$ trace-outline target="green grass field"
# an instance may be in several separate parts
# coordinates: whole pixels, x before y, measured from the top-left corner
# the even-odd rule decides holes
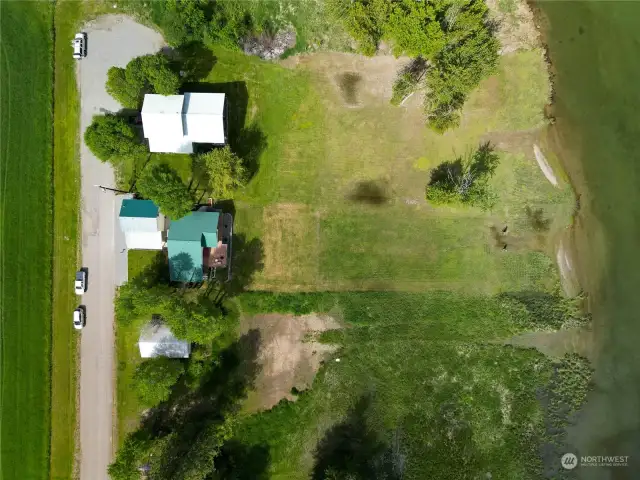
[[[74,470],[76,423],[77,354],[79,337],[69,324],[69,313],[78,305],[71,281],[78,267],[78,248],[80,173],[78,152],[77,131],[79,119],[79,101],[75,78],[75,61],[69,54],[69,40],[75,33],[82,16],[82,9],[77,1],[58,1],[56,5],[54,17],[55,41],[54,125],[53,174],[54,206],[53,225],[54,250],[53,265],[52,370],[51,413],[51,463],[50,478],[54,480],[70,479]]]
[[[1,472],[3,478],[46,479],[49,475],[49,458],[51,387],[50,355],[51,351],[53,194],[52,183],[52,122],[53,38],[52,34],[53,8],[49,2],[1,2],[0,7],[0,32],[2,80],[0,84],[0,267],[1,355],[0,408]]]

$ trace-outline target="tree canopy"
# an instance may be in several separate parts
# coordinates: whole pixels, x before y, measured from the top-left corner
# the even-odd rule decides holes
[[[228,146],[226,146],[201,155],[198,160],[205,169],[209,182],[209,188],[213,196],[218,199],[231,199],[237,189],[244,187],[246,179],[246,171],[242,159],[235,155]]]
[[[137,368],[133,377],[133,386],[139,398],[143,404],[150,406],[154,406],[159,404],[168,399],[172,388],[184,370],[183,364],[179,360],[163,357],[159,357],[143,361]]]
[[[358,43],[361,52],[368,55],[374,55],[381,40],[389,41],[395,55],[405,55],[424,58],[428,63],[429,67],[424,77],[427,90],[425,98],[425,111],[429,127],[441,133],[459,124],[460,112],[469,93],[485,78],[493,72],[497,64],[499,41],[494,37],[493,27],[488,18],[488,10],[484,0],[467,0],[463,2],[452,0],[330,0],[330,9]],[[419,87],[414,78],[403,72],[396,82],[392,103],[398,104],[400,99]]]
[[[431,175],[431,179],[426,191],[426,199],[435,204],[460,203],[467,205],[476,206],[485,209],[490,209],[495,203],[496,197],[489,187],[488,182],[495,172],[499,162],[498,156],[489,143],[484,143],[474,153],[466,158],[459,157],[454,162],[445,162],[434,169]]]
[[[188,189],[176,171],[166,164],[155,164],[144,170],[136,184],[137,188],[141,195],[148,199],[153,200],[158,206],[162,213],[171,219],[176,220],[188,214],[193,208],[194,200]]]
[[[163,95],[177,94],[180,86],[180,77],[172,68],[166,56],[161,53],[151,55],[145,55],[132,59],[125,68],[112,67],[108,70],[106,88],[108,93],[118,101],[123,107],[137,109],[141,107],[145,93],[155,93]]]
[[[105,115],[103,116],[94,116],[92,123],[86,130],[84,136],[85,142],[94,155],[102,161],[116,161],[123,157],[128,157],[146,153],[147,149],[141,142],[139,132],[123,118],[113,115]]]

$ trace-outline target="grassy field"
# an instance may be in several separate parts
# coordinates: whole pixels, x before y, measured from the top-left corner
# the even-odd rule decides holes
[[[73,475],[75,450],[77,369],[78,337],[69,322],[70,312],[78,305],[71,281],[78,267],[78,248],[80,172],[78,157],[77,131],[79,119],[78,93],[75,80],[75,61],[69,54],[69,40],[75,33],[82,16],[80,3],[73,1],[58,1],[56,5],[54,16],[55,40],[54,125],[53,173],[54,205],[53,227],[54,241],[53,275],[52,364],[51,467],[50,477],[55,480],[69,479]]]
[[[123,441],[126,434],[134,429],[138,423],[138,417],[141,409],[138,400],[131,387],[131,383],[135,369],[141,360],[137,343],[139,335],[139,331],[135,325],[125,327],[117,323],[116,336],[117,386],[117,428],[118,436],[117,440],[118,446]],[[133,279],[148,266],[152,264],[158,253],[154,251],[128,251],[128,257],[129,267],[128,278]]]
[[[553,266],[545,254],[553,253],[546,240],[568,223],[573,206],[571,190],[565,182],[560,190],[549,185],[532,158],[532,144],[538,140],[531,130],[544,125],[541,111],[549,95],[540,52],[532,51],[504,56],[498,75],[484,82],[468,104],[462,129],[442,137],[415,127],[420,120],[419,110],[394,108],[384,101],[370,101],[355,109],[345,105],[332,77],[341,73],[322,64],[290,70],[222,50],[216,50],[216,63],[207,81],[214,85],[242,81],[247,97],[231,98],[244,127],[254,133],[255,148],[261,150],[258,171],[236,204],[237,232],[263,241],[265,269],[256,275],[255,287],[280,290],[383,289],[418,290],[438,288],[470,289],[491,293],[512,289],[521,290],[543,288],[553,276]],[[474,209],[432,208],[423,199],[429,168],[469,151],[485,140],[494,140],[501,150],[501,164],[492,183],[501,200],[490,214]],[[496,246],[495,227],[510,226],[509,249],[505,252]],[[361,69],[363,98],[368,98],[367,66]],[[538,212],[544,232],[532,223],[531,212]],[[479,272],[486,272],[482,282],[476,282]],[[286,95],[279,88],[287,84]]]
[[[536,478],[543,466],[560,469],[548,429],[549,421],[563,421],[539,399],[546,395],[556,395],[553,385],[554,363],[536,351],[504,347],[495,341],[529,329],[555,329],[567,314],[558,308],[556,314],[531,308],[533,304],[522,298],[475,296],[448,292],[408,293],[390,292],[291,294],[274,295],[267,292],[244,294],[239,300],[245,313],[276,311],[297,313],[330,312],[347,324],[344,330],[324,332],[321,339],[343,347],[324,365],[312,386],[293,402],[284,401],[269,412],[242,418],[235,438],[245,452],[254,452],[252,478],[310,478],[324,478],[329,468],[358,475],[353,478],[380,478],[381,472],[393,466],[404,474],[385,478],[481,478],[488,470],[499,479]],[[584,388],[585,384],[576,370],[563,371],[561,382]],[[540,458],[538,448],[547,443],[547,458]]]
[[[0,7],[0,32],[2,81],[0,87],[0,243],[1,379],[0,383],[1,471],[3,478],[46,479],[49,472],[49,458],[51,387],[50,355],[51,347],[53,211],[52,204],[52,124],[53,38],[52,34],[53,8],[49,2],[1,2]]]
[[[404,464],[404,478],[469,477],[532,478],[544,467],[559,469],[554,446],[545,459],[538,456],[539,446],[551,442],[546,426],[552,413],[540,400],[540,391],[551,391],[557,365],[537,352],[499,345],[510,336],[528,330],[560,329],[567,313],[559,299],[559,279],[554,259],[557,238],[570,223],[575,204],[571,188],[560,171],[557,189],[546,180],[533,157],[533,144],[546,147],[544,108],[551,94],[541,50],[524,51],[502,56],[498,71],[470,95],[460,128],[441,136],[426,130],[418,94],[402,108],[390,106],[391,84],[401,60],[381,56],[367,59],[328,52],[272,64],[215,46],[210,72],[199,84],[184,88],[228,93],[230,146],[247,161],[253,178],[235,200],[235,234],[244,242],[254,242],[253,265],[246,265],[243,249],[236,247],[235,274],[251,279],[248,289],[268,291],[262,294],[245,294],[238,300],[245,314],[283,311],[296,313],[325,312],[344,322],[344,330],[325,333],[321,340],[339,345],[339,362],[326,362],[312,387],[293,403],[284,402],[268,412],[243,416],[222,461],[238,455],[247,471],[235,464],[239,478],[315,478],[324,478],[332,468],[367,478],[381,478],[381,470]],[[486,141],[493,143],[502,161],[490,185],[500,199],[493,210],[432,206],[423,199],[431,168],[469,153]],[[119,440],[134,426],[141,407],[132,397],[130,379],[136,362],[135,332],[118,329]],[[151,162],[169,161],[196,192],[207,195],[189,160],[157,155]],[[139,166],[130,165],[120,180],[126,184],[139,173]],[[344,465],[337,451],[344,451],[362,465]],[[136,271],[148,256],[131,256],[130,268]],[[568,382],[581,392],[587,383],[582,378]],[[310,292],[288,297],[273,292]]]
[[[541,11],[548,16],[548,43],[555,72],[557,146],[583,199],[576,238],[582,280],[590,294],[590,306],[593,312],[595,340],[600,351],[595,376],[597,386],[574,433],[577,448],[591,451],[634,452],[639,440],[640,411],[636,407],[640,402],[640,395],[636,386],[640,378],[640,355],[634,340],[640,335],[640,325],[637,320],[640,303],[636,290],[640,282],[640,257],[637,246],[637,219],[640,212],[640,194],[636,180],[640,174],[636,141],[640,127],[634,106],[638,103],[640,95],[634,85],[640,77],[640,64],[628,60],[635,52],[640,41],[639,24],[640,4],[619,2],[605,5],[598,2],[540,2]],[[629,471],[638,471],[640,463],[630,458]]]

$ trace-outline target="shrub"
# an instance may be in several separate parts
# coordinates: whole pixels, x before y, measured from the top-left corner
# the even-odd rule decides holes
[[[244,186],[246,178],[246,170],[241,159],[231,151],[229,147],[225,146],[226,147],[213,150],[200,156],[198,160],[206,170],[209,182],[209,187],[213,196],[218,199],[232,199],[235,191]]]
[[[386,0],[329,0],[327,6],[330,13],[336,20],[344,23],[346,29],[358,44],[359,51],[365,55],[369,56],[374,55],[378,48],[379,43],[382,38],[389,13],[391,3]]]
[[[155,93],[163,95],[172,95],[178,92],[180,85],[180,76],[172,70],[168,58],[161,53],[146,55],[132,59],[125,68],[113,67],[109,69],[107,76],[106,91],[124,107],[137,109],[141,107],[145,93]]]
[[[403,69],[396,80],[393,85],[391,103],[394,105],[400,105],[407,97],[418,89],[421,81],[424,77],[427,67],[427,63],[422,57],[418,57],[411,62]]]
[[[106,115],[104,116],[95,116],[91,124],[86,130],[84,136],[85,142],[93,154],[103,162],[107,161],[116,162],[122,158],[147,153],[146,147],[141,143],[138,131],[123,118],[113,115]]]
[[[167,400],[173,387],[184,370],[183,364],[179,360],[163,357],[159,357],[152,359],[146,360],[139,364],[133,376],[133,386],[140,400],[146,405],[151,406],[155,406]]]
[[[176,220],[186,215],[192,210],[194,201],[192,195],[175,170],[165,164],[156,164],[145,170],[137,182],[138,191],[145,197],[154,201],[161,211],[172,220]]]
[[[497,199],[488,186],[488,180],[492,177],[499,162],[498,157],[489,143],[485,143],[472,155],[464,159],[460,157],[452,162],[445,162],[432,171],[431,179],[426,191],[426,199],[435,204],[443,204],[459,202],[468,205],[477,206],[483,209],[491,209]]]

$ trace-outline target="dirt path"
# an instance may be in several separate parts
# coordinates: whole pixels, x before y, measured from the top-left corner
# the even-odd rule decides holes
[[[113,186],[115,182],[111,167],[94,157],[83,142],[81,146],[82,196],[82,252],[83,266],[89,269],[88,290],[82,298],[87,314],[86,326],[82,333],[81,347],[80,400],[80,480],[108,480],[107,467],[111,461],[115,446],[113,442],[114,387],[114,310],[113,299],[117,282],[122,276],[122,267],[126,268],[126,255],[119,246],[118,230],[115,225],[117,201],[113,194],[101,192],[95,185]],[[78,63],[78,82],[81,94],[81,136],[95,115],[108,111],[116,111],[121,108],[106,92],[104,88],[108,68],[112,66],[125,66],[128,61],[137,56],[157,51],[164,43],[159,34],[123,16],[105,16],[86,26],[88,56]]]
[[[255,390],[250,392],[246,407],[250,411],[262,410],[271,408],[284,398],[295,400],[292,388],[303,390],[311,387],[316,373],[327,356],[336,350],[334,346],[318,342],[313,338],[319,333],[327,330],[340,328],[339,322],[327,315],[318,315],[314,314],[299,316],[275,314],[269,314],[243,318],[241,325],[242,332],[246,333],[252,330],[258,330],[260,334],[258,357],[261,369],[255,384]]]

